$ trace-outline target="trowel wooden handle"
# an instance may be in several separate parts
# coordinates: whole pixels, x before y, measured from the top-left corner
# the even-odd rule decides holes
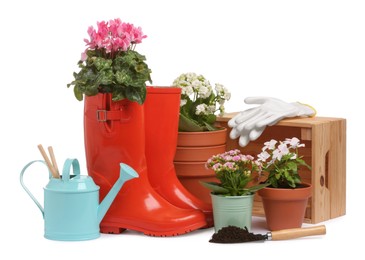
[[[274,231],[271,232],[271,240],[286,240],[291,239],[308,236],[318,235],[322,235],[326,234],[326,229],[325,225],[321,225],[319,226],[302,228],[286,229],[282,230]]]

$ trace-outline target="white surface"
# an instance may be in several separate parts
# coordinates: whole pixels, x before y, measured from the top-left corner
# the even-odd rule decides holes
[[[364,181],[363,153],[363,96],[359,91],[364,88],[365,50],[365,7],[363,1],[232,1],[137,1],[58,1],[20,0],[3,3],[0,10],[1,90],[0,101],[1,121],[1,157],[0,166],[2,207],[0,217],[2,240],[0,258],[47,259],[85,258],[121,259],[182,259],[196,254],[210,259],[268,257],[272,259],[308,259],[312,257],[345,257],[352,253],[362,255],[364,227],[362,222]],[[243,102],[244,97],[263,95],[276,97],[288,102],[299,101],[310,104],[316,108],[319,116],[343,117],[347,119],[347,216],[325,222],[328,232],[326,236],[287,241],[228,245],[212,244],[208,242],[213,233],[212,229],[196,231],[182,236],[170,238],[153,238],[129,231],[117,236],[103,235],[98,240],[70,243],[50,241],[43,238],[43,222],[40,212],[19,185],[19,172],[28,161],[41,158],[36,144],[52,145],[60,165],[68,156],[80,159],[82,173],[86,173],[83,143],[82,112],[83,103],[75,100],[71,89],[67,89],[66,84],[73,80],[72,73],[78,69],[76,64],[84,47],[83,39],[89,25],[96,25],[96,21],[118,18],[142,27],[148,38],[136,49],[147,56],[147,61],[153,72],[154,85],[169,85],[181,73],[190,71],[203,74],[213,83],[220,82],[232,91],[232,99],[227,105],[227,112],[247,109]],[[40,197],[46,181],[43,170],[36,171],[26,180],[32,190]],[[255,219],[253,226],[256,231],[264,231],[261,219]]]

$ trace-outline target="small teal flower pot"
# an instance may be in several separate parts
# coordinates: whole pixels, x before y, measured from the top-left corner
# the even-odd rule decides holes
[[[254,194],[250,195],[238,196],[227,196],[217,195],[211,194],[213,211],[214,223],[214,227],[216,234],[221,228],[229,226],[234,226],[239,227],[244,229],[246,226],[249,231],[251,229],[252,217],[252,211]]]

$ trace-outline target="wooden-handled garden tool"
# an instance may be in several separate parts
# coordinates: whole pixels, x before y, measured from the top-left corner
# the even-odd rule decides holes
[[[50,154],[51,158],[52,161],[51,162],[47,155],[42,145],[40,144],[39,143],[38,148],[42,155],[49,169],[52,174],[53,178],[60,178],[60,176],[56,161],[54,154],[53,149],[51,146],[47,148]]]
[[[326,229],[325,225],[318,225],[320,226],[309,227],[299,228],[287,229],[275,231],[268,232],[266,233],[268,234],[264,235],[265,239],[270,240],[285,240],[303,237],[309,236],[320,235],[325,235],[326,233]]]
[[[282,230],[274,231],[267,232],[266,234],[258,234],[250,233],[248,230],[233,226],[224,227],[214,234],[209,242],[218,243],[237,243],[267,240],[285,240],[303,237],[310,236],[318,235],[322,235],[326,234],[326,229],[325,225],[319,225],[319,226],[299,228],[286,229]]]

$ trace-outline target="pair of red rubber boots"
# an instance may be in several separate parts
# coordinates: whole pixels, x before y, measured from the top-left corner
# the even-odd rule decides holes
[[[147,96],[143,106],[125,99],[114,103],[108,93],[85,97],[84,110],[84,130],[86,159],[88,173],[100,188],[100,200],[103,199],[119,176],[119,163],[122,162],[129,165],[138,172],[140,178],[132,179],[124,184],[100,225],[101,233],[120,233],[127,229],[139,231],[152,236],[172,236],[186,233],[197,229],[213,226],[212,206],[191,195],[182,185],[176,176],[173,161],[176,150],[181,89],[173,87],[147,87]]]

